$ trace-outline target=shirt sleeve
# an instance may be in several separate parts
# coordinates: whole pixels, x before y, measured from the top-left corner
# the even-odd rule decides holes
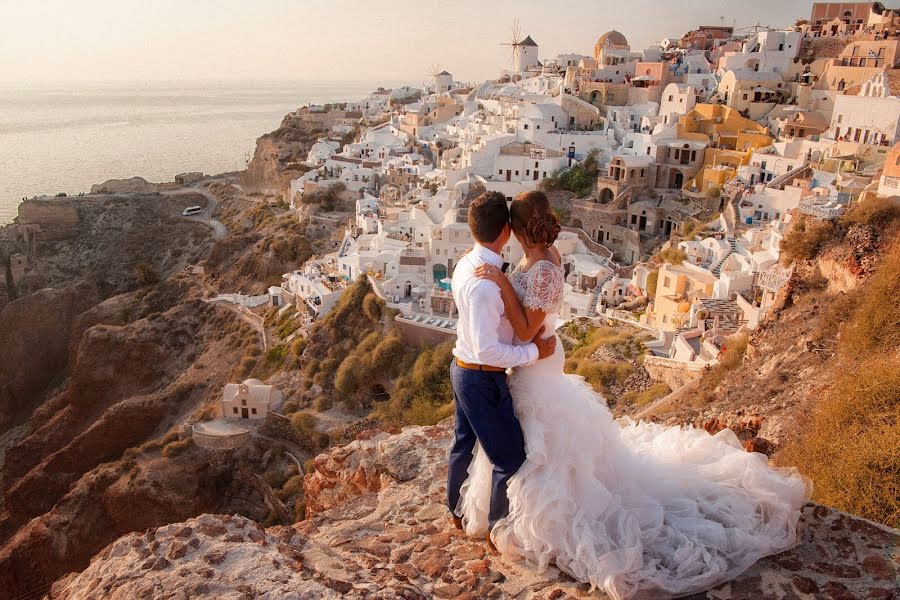
[[[499,342],[498,326],[503,314],[503,303],[499,287],[492,282],[480,281],[470,290],[470,303],[472,315],[472,351],[480,364],[504,368],[511,368],[528,365],[537,361],[539,357],[537,346],[531,343],[520,346]]]

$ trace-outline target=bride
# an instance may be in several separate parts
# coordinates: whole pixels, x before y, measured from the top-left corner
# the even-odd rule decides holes
[[[687,595],[709,589],[737,576],[759,559],[794,546],[800,510],[809,497],[809,485],[796,474],[769,468],[765,455],[745,452],[730,429],[711,436],[705,430],[628,421],[620,425],[614,420],[604,401],[581,377],[563,374],[564,354],[559,340],[553,356],[513,371],[508,381],[525,439],[527,459],[509,484],[510,515],[496,524],[490,535],[501,554],[526,560],[542,571],[551,563],[578,580],[603,590],[614,599]],[[552,332],[564,293],[564,276],[559,254],[552,246],[561,229],[546,197],[542,192],[527,192],[514,199],[510,209],[512,231],[525,250],[524,258],[508,278],[496,267],[482,266],[476,274],[501,286],[506,313],[519,340],[531,340],[543,325]],[[457,510],[469,535],[487,534],[492,465],[478,447]]]

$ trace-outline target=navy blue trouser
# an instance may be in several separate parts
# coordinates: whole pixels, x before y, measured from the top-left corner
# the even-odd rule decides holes
[[[454,515],[460,498],[460,489],[467,477],[475,446],[477,441],[493,465],[491,496],[489,511],[489,522],[492,527],[499,520],[507,516],[509,511],[507,488],[508,481],[518,470],[525,460],[524,438],[519,421],[515,414],[505,372],[475,371],[461,368],[454,361],[451,367],[451,380],[453,388],[456,410],[455,439],[450,453],[448,475],[448,506]]]

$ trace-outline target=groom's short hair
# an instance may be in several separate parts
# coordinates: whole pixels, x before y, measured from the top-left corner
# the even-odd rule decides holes
[[[509,222],[509,211],[506,199],[501,193],[495,191],[482,193],[470,204],[468,211],[468,223],[473,236],[478,243],[491,243],[498,239],[504,228]]]

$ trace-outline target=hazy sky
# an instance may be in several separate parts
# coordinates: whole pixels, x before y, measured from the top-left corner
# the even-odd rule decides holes
[[[624,33],[634,49],[642,49],[652,41],[682,33],[701,24],[735,24],[739,28],[759,23],[779,28],[809,15],[812,0],[517,0],[407,0],[398,2],[366,0],[0,0],[0,81],[95,80],[189,80],[213,78],[423,81],[435,63],[461,80],[479,80],[495,76],[507,63],[509,51],[499,44],[508,40],[513,17],[519,18],[523,31],[539,42],[541,59],[563,52],[590,54],[597,37],[613,27]]]

